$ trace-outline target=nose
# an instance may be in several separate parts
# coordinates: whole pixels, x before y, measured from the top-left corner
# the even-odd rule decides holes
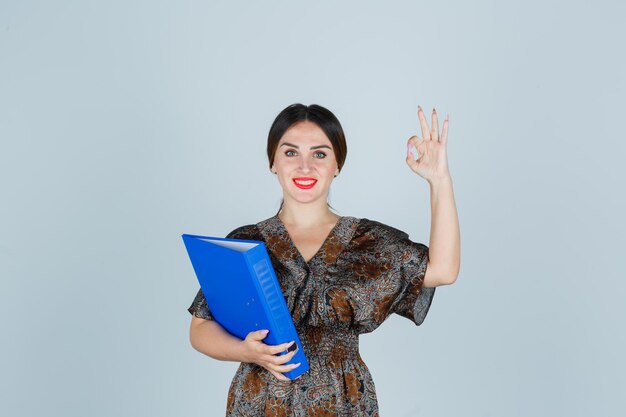
[[[305,173],[309,171],[310,169],[310,163],[306,157],[302,157],[301,159],[300,157],[300,170]]]

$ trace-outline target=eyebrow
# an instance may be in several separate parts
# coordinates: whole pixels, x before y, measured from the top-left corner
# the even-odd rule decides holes
[[[316,146],[310,147],[311,150],[323,148],[325,148],[332,149],[327,145],[320,145]],[[286,142],[285,142],[279,146],[290,146],[298,149],[300,148],[296,145]]]

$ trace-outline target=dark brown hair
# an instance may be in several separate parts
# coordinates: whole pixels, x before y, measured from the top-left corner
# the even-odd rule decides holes
[[[313,104],[307,106],[300,103],[295,103],[282,110],[275,119],[269,131],[267,145],[267,152],[270,170],[273,164],[276,151],[280,140],[286,131],[292,126],[299,122],[308,121],[315,123],[325,133],[332,145],[339,171],[340,172],[344,164],[347,154],[347,147],[344,133],[339,121],[331,111],[319,105]],[[278,213],[283,208],[282,200]]]

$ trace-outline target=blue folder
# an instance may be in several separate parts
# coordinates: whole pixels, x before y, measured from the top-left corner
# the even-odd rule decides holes
[[[294,344],[287,350],[280,352],[280,356],[298,348],[299,350],[287,364],[301,362],[300,366],[283,374],[293,380],[310,369],[282,291],[278,282],[264,243],[260,241],[224,238],[183,234],[182,237],[195,272],[210,310],[216,321],[230,333],[243,340],[249,332],[265,329],[270,330],[263,342],[269,345],[277,345],[295,340]]]

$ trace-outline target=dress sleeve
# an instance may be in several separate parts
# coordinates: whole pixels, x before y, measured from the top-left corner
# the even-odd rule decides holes
[[[189,313],[197,317],[209,320],[215,320],[208,305],[202,289],[200,287],[190,307],[187,309]],[[249,235],[252,225],[240,227],[230,232],[225,238],[244,239],[251,239],[254,237]]]
[[[422,324],[429,310],[436,288],[424,288],[423,284],[428,262],[428,248],[426,245],[412,241],[405,237],[399,241],[399,278],[401,281],[402,289],[392,308],[393,312],[409,319],[417,325]]]
[[[197,317],[202,318],[208,320],[214,320],[213,316],[211,313],[202,290],[203,289],[199,289],[191,305],[188,309],[189,313]]]

